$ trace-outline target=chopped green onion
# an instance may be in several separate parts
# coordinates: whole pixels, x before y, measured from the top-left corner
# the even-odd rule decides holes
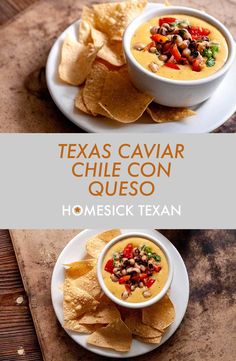
[[[205,49],[203,53],[203,56],[208,58],[209,59],[213,57],[213,54],[211,50],[209,49]]]
[[[208,58],[206,62],[206,66],[209,67],[213,67],[215,64],[215,60],[212,56],[212,58]]]
[[[219,50],[219,46],[221,46],[217,43],[212,43],[214,42],[210,43],[210,47],[212,51],[214,51],[218,52]]]
[[[219,50],[219,45],[218,44],[214,44],[210,46],[210,50],[211,48],[213,58],[216,58],[216,56]]]
[[[154,253],[153,258],[158,262],[160,262],[161,261],[161,257],[159,255],[155,254]]]
[[[152,253],[152,249],[150,247],[146,246],[145,245],[144,250],[146,253]]]
[[[177,25],[177,26],[181,27],[184,26],[185,27],[189,26],[189,22],[185,20],[181,20],[183,21],[179,21]]]

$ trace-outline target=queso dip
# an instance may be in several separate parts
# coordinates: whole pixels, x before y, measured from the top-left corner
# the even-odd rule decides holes
[[[160,76],[177,80],[195,80],[207,77],[213,74],[223,67],[228,57],[228,48],[226,40],[220,31],[210,24],[201,19],[186,15],[174,14],[167,17],[156,17],[141,25],[134,34],[131,41],[131,50],[134,57],[143,67]]]
[[[166,283],[168,276],[168,263],[165,255],[161,248],[151,241],[145,238],[137,237],[130,237],[114,244],[108,251],[104,258],[102,270],[103,279],[107,287],[114,296],[127,302],[135,303],[144,302],[154,297],[162,290]]]

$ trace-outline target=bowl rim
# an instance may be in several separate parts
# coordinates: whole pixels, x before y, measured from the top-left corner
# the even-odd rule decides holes
[[[172,258],[169,251],[165,246],[163,241],[158,239],[158,236],[156,237],[148,235],[142,232],[130,232],[128,233],[119,235],[108,242],[101,252],[98,258],[97,265],[97,277],[100,285],[103,291],[109,299],[110,299],[115,303],[126,308],[137,309],[148,307],[162,299],[169,289],[172,282],[174,271],[174,267]],[[102,271],[103,261],[106,254],[109,249],[116,243],[126,238],[130,238],[131,237],[138,237],[145,238],[149,240],[160,247],[164,253],[167,259],[168,265],[168,277],[166,282],[162,290],[155,296],[149,300],[142,302],[134,303],[130,303],[122,300],[113,295],[111,291],[107,287],[105,283],[102,275]]]
[[[236,50],[235,43],[233,37],[227,27],[217,19],[203,11],[194,8],[182,6],[170,6],[166,7],[158,7],[145,11],[131,22],[126,29],[124,33],[123,40],[123,47],[127,62],[128,63],[130,62],[138,70],[145,75],[152,79],[160,81],[167,84],[178,85],[199,85],[204,84],[217,79],[224,75],[228,71],[232,65],[236,55]],[[152,73],[146,69],[136,60],[132,54],[130,47],[130,42],[133,35],[136,29],[143,23],[160,14],[162,15],[174,13],[178,13],[198,17],[208,22],[219,30],[224,36],[228,46],[228,57],[225,63],[221,69],[210,75],[204,78],[191,80],[179,80],[162,77]]]

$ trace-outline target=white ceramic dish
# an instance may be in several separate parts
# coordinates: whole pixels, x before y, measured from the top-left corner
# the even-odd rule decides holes
[[[176,316],[174,322],[165,334],[160,344],[158,345],[154,345],[142,343],[136,340],[132,340],[132,346],[129,352],[121,353],[107,349],[99,348],[86,343],[87,335],[81,334],[67,330],[65,330],[68,334],[76,343],[92,352],[96,353],[103,356],[114,358],[124,358],[142,355],[153,350],[161,345],[165,342],[172,336],[179,326],[185,314],[189,297],[189,282],[186,268],[182,259],[176,248],[161,234],[153,230],[122,229],[120,233],[125,234],[132,232],[141,232],[153,237],[157,237],[164,242],[166,247],[171,255],[175,269],[170,293],[170,297],[175,306]],[[56,262],[53,272],[51,283],[51,291],[52,303],[57,317],[63,328],[63,309],[62,305],[63,301],[63,296],[61,288],[64,281],[64,275],[63,264],[79,260],[86,255],[85,245],[88,238],[93,236],[102,230],[93,229],[95,230],[87,230],[83,231],[73,238],[62,251]]]
[[[144,12],[130,23],[125,32],[123,39],[123,46],[128,66],[130,76],[136,87],[142,91],[155,97],[155,100],[160,104],[172,107],[189,107],[197,105],[208,99],[212,95],[224,78],[225,76],[232,66],[235,59],[235,44],[232,36],[225,26],[215,18],[201,11],[186,7],[174,6],[154,9]],[[173,14],[180,14],[193,16],[202,19],[217,28],[224,36],[228,44],[229,54],[227,61],[221,69],[212,75],[202,79],[194,80],[175,80],[161,77],[144,68],[142,65],[137,62],[132,53],[130,44],[134,33],[139,26],[153,18],[160,16],[167,16]]]
[[[55,42],[49,54],[46,69],[46,76],[48,88],[55,103],[65,116],[82,129],[89,132],[98,133],[175,133],[182,133],[189,134],[210,132],[214,130],[224,123],[236,110],[236,94],[235,89],[236,67],[236,61],[228,73],[223,81],[210,99],[197,107],[197,115],[178,122],[171,122],[160,124],[153,123],[148,116],[144,116],[137,122],[129,124],[124,124],[112,121],[103,117],[94,117],[77,111],[74,107],[74,100],[79,88],[62,83],[58,78],[57,72],[60,56],[61,47],[66,34],[69,34],[76,39],[80,21],[78,20],[68,27],[58,38]],[[162,7],[162,4],[149,3],[145,11]]]
[[[157,302],[166,294],[168,290],[171,286],[172,278],[173,280],[174,267],[170,252],[168,250],[165,245],[165,241],[157,236],[155,237],[146,234],[141,232],[137,232],[133,233],[129,232],[129,233],[120,235],[116,237],[106,245],[100,254],[98,260],[97,267],[97,271],[98,279],[102,289],[107,296],[114,302],[121,306],[134,309],[137,308],[142,308],[147,307]],[[108,251],[113,245],[122,240],[129,237],[138,237],[150,240],[152,242],[161,248],[166,257],[168,264],[168,278],[161,292],[151,299],[144,302],[136,303],[132,303],[119,299],[113,295],[108,288],[107,288],[102,275],[103,262],[104,258]]]

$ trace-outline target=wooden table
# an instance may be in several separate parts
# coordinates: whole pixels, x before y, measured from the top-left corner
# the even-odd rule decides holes
[[[42,359],[40,350],[37,339],[28,304],[27,296],[25,292],[15,256],[15,255],[8,230],[1,230],[0,233],[0,361],[13,361],[17,360],[28,361],[41,361]]]
[[[28,305],[27,296],[25,292],[16,260],[9,233],[7,230],[1,230],[0,233],[0,360],[3,361],[37,361],[42,360],[41,354],[29,309]],[[235,244],[236,232],[232,231],[198,232],[200,231],[163,231],[163,233],[173,241],[177,246],[189,267],[193,264],[194,255],[189,254],[190,248],[189,241],[201,242],[202,252],[209,261],[209,274],[206,274],[206,281],[205,285],[197,287],[191,290],[191,299],[199,303],[203,312],[207,313],[207,307],[203,299],[208,295],[213,293],[217,297],[224,297],[227,302],[228,306],[232,306],[235,286],[233,272],[235,272],[232,259],[232,249]],[[0,23],[2,24],[9,20],[37,0],[0,0]],[[211,349],[211,345],[207,344],[207,330],[205,330],[207,347],[204,345],[193,344],[193,347],[198,347],[203,361],[205,353],[215,353]],[[225,10],[227,12],[227,4],[231,4],[231,8],[236,4],[235,0],[224,0]],[[235,127],[228,128],[226,125],[220,128],[219,132],[226,131],[235,131]],[[221,271],[220,266],[222,259],[227,264],[227,268]],[[220,342],[224,342],[224,337],[230,338],[233,334],[222,335]],[[223,355],[218,355],[214,357],[214,361],[221,360]],[[209,328],[213,320],[214,315],[209,320]],[[196,272],[201,272],[201,267],[196,267]],[[226,239],[229,243],[227,247],[224,243]],[[230,20],[234,16],[229,13]],[[211,281],[208,280],[211,273]],[[222,313],[221,308],[218,313]],[[185,342],[190,342],[187,338]],[[214,6],[218,6],[215,2]],[[217,247],[219,251],[217,254]]]

